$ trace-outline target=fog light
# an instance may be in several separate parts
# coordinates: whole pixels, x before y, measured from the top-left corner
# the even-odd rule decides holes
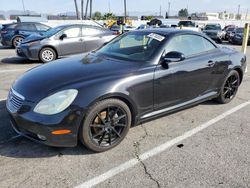
[[[41,140],[45,141],[46,139],[46,137],[42,135],[38,134],[37,133],[37,137]]]

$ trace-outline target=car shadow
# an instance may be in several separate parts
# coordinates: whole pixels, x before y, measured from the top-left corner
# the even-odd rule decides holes
[[[1,46],[0,44],[0,50],[8,50],[13,49],[14,51],[14,48],[10,46]]]
[[[0,101],[0,130],[1,128],[0,135],[0,156],[8,157],[13,158],[46,158],[56,156],[60,157],[64,155],[87,155],[92,154],[94,153],[86,149],[80,142],[77,147],[69,148],[63,148],[51,147],[40,144],[32,141],[24,137],[19,135],[13,130],[9,121],[9,116],[7,110],[5,106],[6,101]]]
[[[25,58],[19,57],[8,57],[10,58],[5,58],[1,59],[1,63],[8,64],[29,64],[42,63],[38,61],[29,60]]]

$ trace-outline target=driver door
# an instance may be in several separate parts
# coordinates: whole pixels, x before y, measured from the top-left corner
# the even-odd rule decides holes
[[[65,55],[69,55],[73,54],[82,53],[84,49],[83,48],[83,42],[81,34],[81,27],[79,26],[74,26],[72,27],[64,29],[62,32],[61,31],[58,37],[59,37],[59,48],[60,54],[64,56]],[[64,33],[66,37],[62,38],[60,38]]]
[[[209,89],[212,83],[213,79],[213,66],[210,65],[209,62],[214,62],[216,57],[217,51],[216,47],[206,39],[200,36],[196,35],[180,35],[178,36],[174,36],[168,43],[165,48],[165,53],[172,51],[176,51],[180,52],[184,54],[186,58],[182,61],[178,62],[171,62],[168,64],[168,68],[164,68],[161,64],[158,65],[155,72],[154,87],[154,93],[155,91],[154,100],[155,108],[165,108],[181,104],[194,99],[194,100],[201,96],[209,95]]]

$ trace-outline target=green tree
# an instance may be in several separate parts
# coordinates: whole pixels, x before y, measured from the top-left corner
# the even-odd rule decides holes
[[[103,17],[104,20],[116,19],[116,16],[112,13],[105,13]]]
[[[188,11],[185,7],[185,9],[181,9],[178,13],[178,16],[181,17],[188,17],[189,13],[188,15]]]
[[[95,20],[101,20],[102,19],[102,15],[100,11],[99,13],[98,11],[94,13],[93,18]]]

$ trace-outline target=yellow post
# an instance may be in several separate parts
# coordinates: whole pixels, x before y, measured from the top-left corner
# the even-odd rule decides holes
[[[249,33],[249,23],[246,23],[245,26],[244,31],[244,35],[242,45],[242,50],[241,51],[245,54],[246,54],[248,41]]]

